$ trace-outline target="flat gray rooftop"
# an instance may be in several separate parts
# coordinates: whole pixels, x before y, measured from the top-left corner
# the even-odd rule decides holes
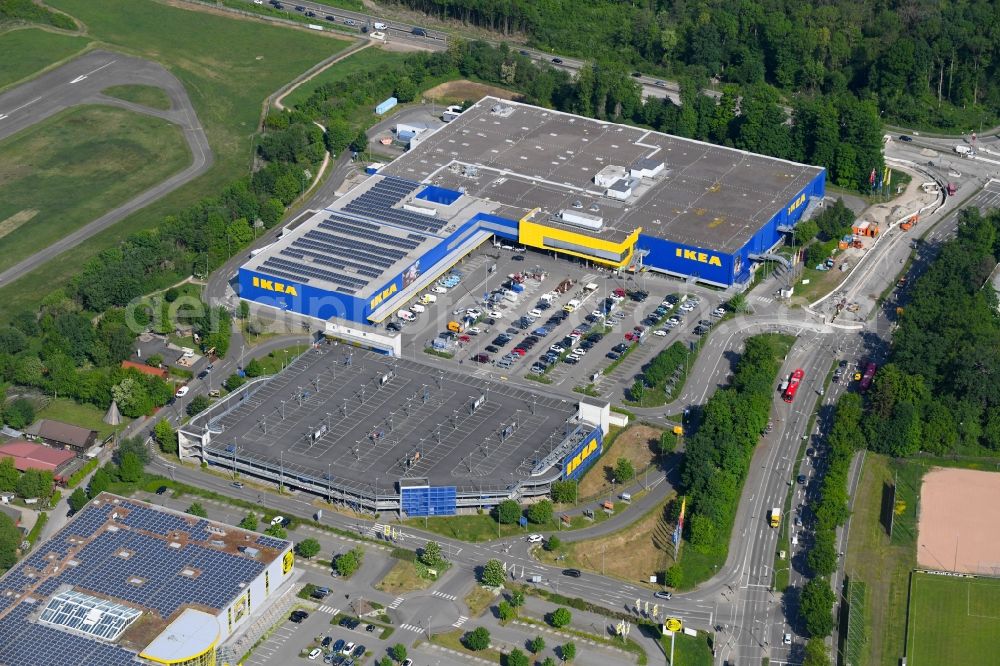
[[[454,189],[503,205],[497,214],[518,219],[537,207],[542,209],[532,220],[539,222],[563,209],[575,209],[604,218],[604,229],[592,232],[574,225],[566,229],[610,240],[619,240],[640,226],[645,234],[728,253],[737,250],[823,169],[633,127],[594,120],[518,103],[486,97],[379,172]],[[610,165],[627,168],[646,158],[665,163],[664,173],[640,180],[632,197],[622,202],[605,196],[606,188],[593,183],[595,175]],[[457,169],[454,165],[475,165],[475,170]]]
[[[285,470],[323,478],[329,473],[332,487],[376,484],[386,491],[402,478],[428,478],[432,484],[477,488],[494,487],[529,477],[532,465],[561,443],[567,434],[567,422],[578,413],[576,400],[542,396],[512,385],[434,368],[411,360],[393,358],[345,345],[323,345],[308,351],[231,410],[213,421],[212,449],[226,448],[242,459],[265,459],[276,464],[280,459]],[[510,435],[500,434],[511,426]]]

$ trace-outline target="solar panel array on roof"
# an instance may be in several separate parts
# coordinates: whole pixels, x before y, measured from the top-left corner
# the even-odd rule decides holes
[[[89,504],[68,524],[0,579],[0,611],[15,604],[0,620],[0,664],[7,666],[134,666],[136,654],[112,642],[137,614],[148,611],[166,620],[179,609],[193,605],[222,610],[266,568],[267,562],[212,545],[220,537],[209,521],[165,512],[133,500],[122,499]],[[287,547],[288,541],[260,536],[257,545],[280,552]],[[41,608],[40,621],[28,619]],[[70,590],[49,600],[61,588]],[[90,633],[94,639],[74,632]],[[71,561],[65,558],[74,550]]]
[[[387,176],[345,206],[343,211],[392,225],[429,233],[439,233],[445,224],[444,220],[410,211],[393,207],[420,187],[420,183],[393,176]]]

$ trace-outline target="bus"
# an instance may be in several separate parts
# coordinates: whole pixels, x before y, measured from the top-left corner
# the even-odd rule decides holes
[[[870,387],[878,367],[873,361],[868,361],[865,367],[860,383],[860,389],[862,392],[867,391]]]
[[[795,370],[791,375],[787,384],[783,392],[783,398],[785,402],[790,403],[794,400],[795,395],[804,376],[804,372],[801,368]]]

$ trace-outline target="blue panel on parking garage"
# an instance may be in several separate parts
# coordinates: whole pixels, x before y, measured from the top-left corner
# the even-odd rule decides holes
[[[420,193],[416,195],[416,198],[445,205],[450,205],[456,201],[462,196],[461,192],[431,185],[423,189]]]
[[[409,516],[428,516],[455,515],[457,506],[456,491],[455,486],[439,487],[426,487],[401,488],[401,505],[404,512]]]

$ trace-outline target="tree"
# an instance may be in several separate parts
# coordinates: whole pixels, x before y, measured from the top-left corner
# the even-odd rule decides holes
[[[252,531],[256,531],[259,526],[258,518],[255,513],[251,512],[241,520],[238,526],[243,529]]]
[[[143,465],[150,463],[150,456],[149,451],[141,437],[131,437],[122,440],[119,444],[114,454],[113,460],[120,465],[124,455],[127,453],[133,453]]]
[[[540,652],[545,649],[545,642],[543,636],[537,636],[529,642],[529,648],[531,652],[536,654]]]
[[[144,471],[142,462],[136,454],[132,452],[127,452],[121,458],[118,475],[122,482],[133,483],[137,482],[142,478]]]
[[[527,516],[530,521],[535,524],[544,524],[550,522],[553,516],[553,506],[551,501],[547,499],[543,499],[530,505],[527,511]]]
[[[399,662],[403,662],[407,657],[407,650],[406,646],[400,643],[398,643],[389,648],[389,653],[393,660]]]
[[[666,570],[664,574],[664,582],[666,586],[674,588],[680,587],[683,583],[683,571],[681,566],[679,563],[673,565]]]
[[[558,629],[567,625],[571,622],[572,616],[570,611],[567,608],[561,607],[549,614],[548,621],[553,627]]]
[[[7,492],[11,492],[15,490],[17,482],[19,478],[19,473],[16,468],[12,457],[5,457],[0,460],[0,491]]]
[[[550,656],[548,656],[542,661],[541,666],[556,666],[556,663],[554,659]]]
[[[351,550],[338,556],[335,561],[334,565],[338,573],[345,578],[352,576],[361,566],[363,562],[364,551],[359,547],[356,547]]]
[[[287,539],[287,530],[283,526],[279,524],[270,525],[265,529],[264,534],[275,538],[282,539]]]
[[[661,455],[667,455],[671,453],[675,450],[677,442],[677,435],[670,431],[666,431],[660,434],[660,451]]]
[[[463,642],[466,647],[473,651],[478,651],[486,649],[490,646],[490,632],[484,627],[478,627],[474,630],[466,633],[463,638]]]
[[[577,481],[570,479],[563,481],[556,481],[551,484],[551,492],[552,500],[557,503],[565,503],[574,502],[577,498]]]
[[[393,660],[387,656],[383,657],[376,662],[377,666],[393,666]]]
[[[24,398],[17,398],[3,407],[3,419],[5,423],[16,430],[20,430],[31,424],[35,419],[35,413],[34,408],[31,402]]]
[[[404,76],[397,81],[395,89],[395,95],[400,103],[407,103],[413,101],[417,94],[417,87],[410,78]]]
[[[837,569],[837,556],[835,540],[835,533],[832,528],[817,530],[813,546],[807,554],[807,564],[816,576],[829,576]]]
[[[45,499],[51,495],[53,488],[53,473],[48,470],[44,470],[28,469],[22,473],[16,484],[15,489],[18,495],[26,499],[33,498]]]
[[[834,625],[832,610],[835,598],[829,582],[826,578],[818,577],[810,580],[803,588],[800,598],[799,611],[805,621],[806,630],[813,637],[822,638],[830,634]]]
[[[88,495],[92,498],[107,490],[110,486],[112,480],[111,477],[104,468],[99,468],[91,478],[88,490]]]
[[[576,653],[576,648],[574,642],[569,642],[561,646],[560,652],[562,659],[567,662],[571,661],[575,659]]]
[[[12,567],[18,561],[18,555],[17,551],[22,540],[22,535],[10,517],[0,512],[0,570],[6,570]]]
[[[439,566],[443,561],[440,545],[436,542],[428,541],[422,550],[419,556],[420,562],[429,567],[434,568]]]
[[[499,503],[495,509],[496,518],[502,524],[517,524],[522,514],[522,510],[520,506],[515,500],[507,499]]]
[[[497,559],[490,559],[483,568],[481,578],[481,582],[485,585],[491,587],[502,587],[506,579],[506,575],[501,562]]]
[[[561,545],[561,540],[555,535],[551,535],[548,539],[543,545],[544,550],[551,552],[557,550]]]
[[[245,376],[249,378],[255,378],[261,376],[264,371],[263,365],[256,359],[251,359],[246,365],[244,369]]]
[[[506,666],[530,666],[530,662],[529,659],[525,653],[519,649],[515,648],[506,656]]]
[[[68,499],[68,502],[71,508],[74,513],[78,512],[86,505],[89,500],[86,492],[82,487],[78,487],[73,492]]]
[[[235,373],[227,377],[223,384],[227,391],[231,392],[234,391],[246,383],[247,379]]]
[[[160,419],[153,428],[153,436],[162,451],[169,454],[176,454],[178,451],[178,445],[177,434],[167,419]]]
[[[614,469],[615,478],[618,482],[623,484],[634,478],[635,474],[634,467],[630,460],[624,457],[619,457],[616,462]]]
[[[321,550],[321,547],[319,543],[316,539],[310,537],[303,540],[296,544],[296,551],[298,555],[304,558],[311,558],[318,554]]]
[[[498,603],[498,615],[501,622],[507,622],[517,616],[517,612],[514,606],[509,601],[505,600]]]
[[[188,404],[186,408],[186,412],[189,416],[193,416],[208,408],[210,404],[209,399],[204,395],[196,395]]]
[[[198,502],[194,502],[186,509],[186,513],[199,517],[203,518],[207,518],[208,516],[206,509]]]
[[[366,151],[368,146],[368,138],[366,133],[362,128],[351,142],[350,145],[351,150],[357,153],[362,153]]]
[[[830,661],[826,647],[822,638],[816,637],[812,637],[807,642],[805,648],[805,653],[803,662],[803,666],[830,666]]]
[[[510,602],[513,607],[517,608],[524,605],[525,601],[525,597],[523,592],[519,590],[514,590],[511,594],[509,598]]]

